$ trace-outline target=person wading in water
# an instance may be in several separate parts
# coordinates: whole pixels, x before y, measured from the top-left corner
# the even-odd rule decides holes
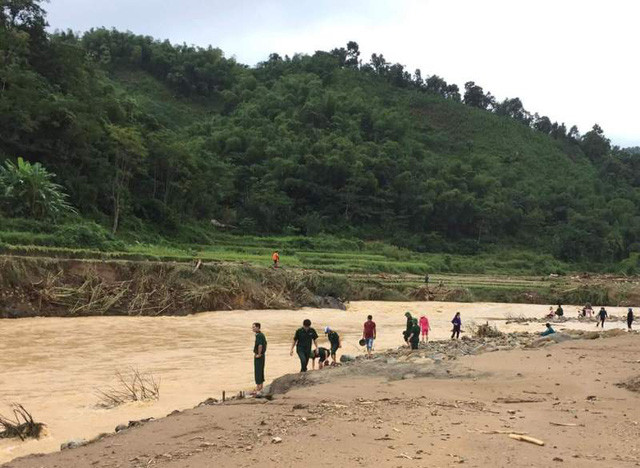
[[[598,322],[596,324],[596,328],[600,325],[603,329],[607,316],[608,318],[608,313],[604,307],[601,307],[601,308],[597,315]]]

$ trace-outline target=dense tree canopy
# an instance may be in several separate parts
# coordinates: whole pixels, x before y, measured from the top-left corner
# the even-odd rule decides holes
[[[365,63],[355,42],[328,52],[283,57],[275,53],[252,69],[225,57],[221,49],[178,45],[131,33],[104,29],[91,30],[80,37],[70,31],[47,35],[44,11],[37,0],[5,0],[0,10],[0,159],[15,159],[18,155],[52,169],[80,212],[118,231],[146,221],[169,234],[182,223],[214,219],[236,226],[240,232],[317,234],[323,232],[388,240],[415,249],[471,252],[490,244],[507,243],[545,249],[566,260],[613,260],[625,257],[640,246],[640,166],[636,153],[613,149],[599,126],[584,134],[526,110],[518,97],[499,102],[474,82],[466,83],[462,98],[458,86],[436,75],[413,74],[376,53]]]

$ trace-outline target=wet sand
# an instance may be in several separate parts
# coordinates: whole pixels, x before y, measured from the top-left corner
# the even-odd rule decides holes
[[[289,356],[292,335],[304,318],[310,318],[321,337],[318,344],[327,343],[321,329],[328,324],[340,333],[343,341],[343,353],[353,354],[363,352],[357,344],[366,315],[371,312],[378,326],[376,348],[380,350],[401,345],[405,311],[409,309],[416,317],[424,313],[430,318],[433,339],[447,339],[450,332],[450,321],[455,311],[461,311],[464,325],[475,322],[494,321],[502,331],[541,331],[541,324],[504,324],[504,318],[511,316],[542,317],[548,310],[548,306],[519,304],[355,302],[346,311],[315,309],[268,311],[236,311],[203,313],[185,317],[120,317],[40,318],[0,321],[0,413],[6,413],[10,402],[22,403],[39,420],[48,424],[50,435],[38,441],[0,441],[0,463],[28,453],[57,451],[61,443],[73,438],[91,438],[102,432],[111,432],[117,424],[148,417],[161,417],[176,409],[190,408],[209,397],[220,397],[222,391],[234,392],[251,388],[253,384],[251,322],[260,321],[269,342],[266,371],[267,383],[275,377],[299,370],[298,358]],[[95,390],[114,384],[114,373],[131,367],[154,374],[160,381],[161,400],[151,403],[131,404],[108,410],[97,408]],[[592,324],[567,323],[559,327],[595,329]],[[576,307],[565,306],[565,316],[575,316]],[[622,315],[624,308],[608,308],[611,314]],[[622,322],[608,324],[609,328],[623,328]]]

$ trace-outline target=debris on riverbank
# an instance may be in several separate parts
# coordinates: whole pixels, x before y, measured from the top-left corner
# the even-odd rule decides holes
[[[30,412],[21,404],[14,403],[9,406],[13,414],[13,418],[7,417],[0,415],[0,439],[7,438],[18,438],[22,440],[29,438],[33,438],[38,439],[46,433],[46,426],[44,423],[36,422]]]

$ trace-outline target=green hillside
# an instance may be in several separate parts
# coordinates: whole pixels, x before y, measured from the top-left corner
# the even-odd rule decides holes
[[[640,250],[640,169],[635,152],[612,148],[599,126],[581,136],[576,131],[525,110],[518,98],[497,102],[472,81],[462,91],[434,75],[423,80],[420,72],[412,73],[374,53],[370,61],[360,57],[358,45],[284,58],[274,53],[255,68],[236,63],[218,49],[178,46],[134,34],[100,29],[82,34],[44,32],[45,14],[39,1],[7,1],[0,8],[0,160],[39,162],[55,175],[78,214],[56,217],[57,227],[43,214],[30,211],[0,178],[0,241],[10,246],[29,244],[72,247],[74,242],[104,249],[160,239],[179,245],[212,244],[218,236],[211,220],[227,226],[224,236],[322,236],[384,242],[416,252],[475,254],[502,251],[535,251],[562,261],[614,265]]]

